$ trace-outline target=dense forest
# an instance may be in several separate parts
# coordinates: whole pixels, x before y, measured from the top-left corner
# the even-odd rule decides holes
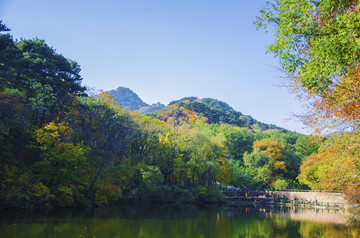
[[[166,201],[187,202],[223,202],[224,196],[215,184],[230,185],[242,188],[261,189],[305,188],[319,181],[309,179],[309,158],[318,158],[321,154],[317,154],[319,146],[324,147],[322,139],[291,132],[273,125],[267,125],[232,109],[228,104],[214,99],[190,97],[175,101],[159,111],[146,115],[124,110],[109,93],[104,92],[92,97],[88,96],[85,87],[81,85],[80,67],[76,62],[66,58],[47,45],[44,40],[30,39],[14,40],[6,26],[0,22],[0,163],[0,207],[19,208],[45,206],[62,207],[98,206],[128,199],[162,202]],[[299,177],[300,165],[306,161],[302,166],[303,173]]]

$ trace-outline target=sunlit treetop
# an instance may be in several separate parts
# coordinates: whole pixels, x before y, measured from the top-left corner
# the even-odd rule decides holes
[[[315,93],[326,91],[328,87],[337,82],[336,78],[341,77],[347,73],[349,69],[353,68],[358,66],[360,57],[360,41],[359,37],[360,25],[360,18],[358,1],[348,0],[275,0],[267,3],[260,13],[255,22],[258,28],[264,27],[265,28],[270,24],[275,24],[275,38],[273,43],[269,47],[267,51],[279,57],[283,68],[286,73],[296,74],[302,86]]]

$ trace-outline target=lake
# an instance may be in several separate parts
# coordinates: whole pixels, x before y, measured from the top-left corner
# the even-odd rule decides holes
[[[229,238],[248,237],[246,238],[269,237],[283,238],[310,237],[338,238],[347,237],[360,237],[359,227],[353,224],[349,215],[342,211],[314,210],[301,209],[297,210],[286,208],[236,208],[214,205],[201,206],[165,204],[166,205],[123,205],[114,207],[91,209],[63,209],[45,212],[31,212],[27,211],[15,212],[9,212],[1,211],[0,216],[0,237],[9,238],[14,237],[18,238],[43,237],[95,237],[100,238],[104,237],[133,238],[184,238],[188,237],[201,238],[210,238],[214,237]]]

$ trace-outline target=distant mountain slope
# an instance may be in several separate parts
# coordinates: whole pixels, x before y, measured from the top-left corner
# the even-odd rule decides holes
[[[130,111],[137,111],[142,114],[146,114],[160,119],[170,124],[176,125],[180,125],[185,123],[189,124],[193,124],[197,121],[200,121],[211,124],[228,124],[241,127],[245,127],[264,130],[273,129],[284,129],[275,125],[271,125],[260,122],[251,117],[233,109],[231,106],[224,102],[210,98],[201,99],[196,97],[185,97],[179,100],[173,101],[166,107],[160,103],[150,105],[144,102],[138,95],[128,88],[124,87],[118,87],[117,89],[108,91],[110,95],[114,97],[121,106]]]
[[[124,87],[118,87],[117,89],[108,91],[111,96],[114,97],[119,104],[126,109],[131,111],[134,110],[138,110],[142,107],[149,107],[148,103],[143,102],[138,95],[128,88]]]
[[[142,114],[147,114],[156,112],[160,110],[166,106],[162,104],[158,102],[159,103],[156,103],[146,107],[142,107],[137,111]]]
[[[272,129],[283,129],[275,125],[271,125],[260,122],[249,116],[235,110],[226,103],[215,99],[207,98],[202,99],[195,97],[186,97],[179,100],[170,102],[168,106],[157,112],[151,115],[171,124],[192,124],[199,120],[212,124],[228,124],[243,127],[249,127],[249,128],[265,130]]]
[[[135,93],[130,89],[125,87],[118,87],[117,89],[108,91],[111,96],[114,97],[117,102],[118,103],[127,110],[132,111],[137,111],[142,114],[150,113],[154,113],[166,106],[162,104],[158,102],[158,103],[150,105],[146,103]]]

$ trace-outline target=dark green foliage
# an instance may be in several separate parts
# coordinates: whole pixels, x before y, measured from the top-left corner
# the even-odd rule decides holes
[[[197,198],[199,191],[195,188],[187,189],[179,187],[175,185],[158,185],[155,189],[151,189],[148,187],[144,187],[144,189],[141,189],[141,199],[148,201],[159,202],[171,202],[182,203],[186,202],[187,203],[191,203],[196,202],[196,196]]]
[[[23,57],[19,48],[17,47],[10,34],[4,34],[0,32],[0,88],[2,91],[5,87],[9,87],[13,88],[13,84],[15,83],[16,77],[15,72],[16,74],[16,65],[18,65]],[[7,29],[5,25],[0,24],[1,29]]]
[[[197,187],[197,191],[198,190],[196,199],[198,202],[217,203],[222,202],[225,200],[225,196],[222,192],[217,189],[215,185],[204,186],[206,187],[201,186]]]
[[[9,34],[0,34],[0,90],[4,91],[15,90],[24,94],[23,100],[25,105],[33,114],[32,121],[38,125],[53,120],[58,113],[63,110],[66,103],[74,95],[82,94],[85,89],[81,84],[80,67],[77,63],[66,58],[56,52],[53,48],[49,47],[44,41],[36,39],[32,40],[22,40],[16,43]]]
[[[0,93],[0,159],[7,161],[11,161],[10,158],[14,157],[18,159],[21,159],[23,155],[24,149],[23,143],[26,138],[26,131],[29,125],[26,120],[28,112],[23,104],[22,104],[18,95],[9,93]]]
[[[2,23],[2,20],[0,20],[0,32],[5,31],[10,31],[10,30],[7,26]]]
[[[80,67],[76,62],[68,60],[60,54],[56,53],[54,49],[48,46],[44,41],[36,39],[32,40],[24,40],[14,43],[10,35],[1,35],[0,44],[0,54],[5,62],[1,64],[3,68],[2,72],[6,78],[6,87],[17,89],[24,91],[29,97],[33,97],[36,93],[32,88],[33,82],[29,83],[29,80],[32,80],[43,85],[48,85],[54,90],[54,94],[58,95],[62,98],[65,94],[80,93],[86,89],[81,84]]]
[[[246,152],[250,153],[252,150],[252,145],[255,140],[254,138],[254,134],[247,129],[246,128],[232,127],[223,127],[223,132],[226,138],[228,150],[228,157],[232,159],[242,161],[243,156]]]

